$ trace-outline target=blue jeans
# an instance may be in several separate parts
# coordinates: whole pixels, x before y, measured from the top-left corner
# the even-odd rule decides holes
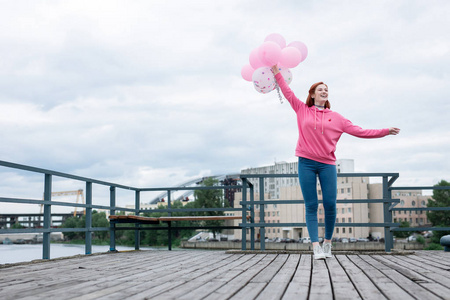
[[[325,239],[331,240],[335,224],[336,216],[337,181],[337,174],[335,165],[326,164],[305,158],[299,157],[298,168],[298,174],[303,197],[305,201],[305,212],[307,228],[312,242],[318,242],[318,220],[317,216],[318,208],[317,183],[317,176],[319,177],[323,198],[323,203],[325,214]]]

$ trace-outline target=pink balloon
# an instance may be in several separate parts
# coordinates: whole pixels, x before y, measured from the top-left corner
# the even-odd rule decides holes
[[[257,69],[264,66],[264,64],[260,61],[259,56],[259,48],[256,48],[252,50],[250,54],[249,59],[250,64],[255,71]]]
[[[293,47],[297,48],[300,52],[302,56],[301,62],[305,60],[308,54],[308,50],[306,46],[303,42],[298,41],[294,41],[289,44],[288,47]]]
[[[267,41],[262,44],[259,48],[258,52],[260,61],[266,66],[272,66],[278,63],[279,60],[281,56],[281,50],[280,46],[276,43],[275,42]]]
[[[283,36],[277,33],[272,33],[266,37],[264,41],[271,41],[277,43],[280,47],[282,49],[286,47],[286,41]]]
[[[248,81],[252,81],[252,77],[254,70],[250,64],[243,66],[241,70],[241,74],[244,80]]]
[[[293,47],[287,47],[283,49],[282,48],[281,55],[279,62],[282,66],[289,68],[293,68],[297,66],[302,60],[302,55],[301,53],[297,48]]]

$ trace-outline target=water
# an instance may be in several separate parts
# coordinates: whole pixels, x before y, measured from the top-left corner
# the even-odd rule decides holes
[[[24,262],[27,262],[38,259],[42,259],[43,244],[14,244],[10,245],[0,244],[0,264]],[[51,244],[50,249],[50,259],[76,255],[81,254],[85,254],[85,245],[61,244]],[[100,253],[109,251],[109,245],[99,246],[92,245],[92,253]],[[134,247],[116,246],[117,251],[134,250]],[[147,248],[141,247],[140,250],[157,250],[153,248]]]

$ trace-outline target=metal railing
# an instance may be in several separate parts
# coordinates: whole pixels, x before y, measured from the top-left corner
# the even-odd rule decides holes
[[[171,251],[172,240],[171,242],[171,231],[179,228],[175,227],[141,227],[138,223],[133,227],[120,227],[116,228],[116,223],[110,222],[110,227],[92,227],[92,209],[99,209],[109,210],[110,215],[115,215],[117,211],[134,213],[136,215],[147,212],[167,212],[169,216],[175,212],[193,212],[216,211],[242,211],[242,208],[206,208],[184,209],[171,209],[171,195],[172,191],[189,190],[222,189],[239,189],[243,186],[235,185],[230,186],[192,187],[140,188],[113,183],[80,176],[39,168],[4,161],[0,161],[0,166],[35,173],[42,174],[44,182],[44,195],[43,200],[4,197],[0,197],[0,202],[8,203],[29,204],[34,204],[43,205],[43,228],[13,229],[0,229],[0,234],[29,233],[43,233],[43,246],[42,259],[50,259],[50,234],[53,232],[85,232],[85,254],[92,254],[92,233],[98,231],[109,231],[110,235],[110,251],[116,251],[116,243],[115,234],[116,230],[135,230],[135,249],[138,250],[140,246],[140,230],[167,230],[169,243],[168,247]],[[84,182],[86,187],[86,195],[85,204],[61,202],[51,200],[53,177],[64,178]],[[84,208],[86,212],[86,220],[84,228],[51,228],[51,210],[52,206],[75,207]],[[149,192],[152,191],[167,191],[168,197],[168,205],[167,209],[158,209],[150,210],[140,209],[140,200],[141,192]],[[135,209],[116,206],[116,193],[117,189],[130,191],[134,191],[135,195]],[[109,206],[93,204],[93,184],[109,187]],[[181,227],[184,229],[194,228],[215,229],[243,229],[238,226],[193,226],[191,227]]]
[[[392,211],[401,210],[408,210],[408,208],[394,208],[400,201],[400,199],[393,199],[391,195],[393,190],[405,190],[450,189],[449,187],[440,186],[424,187],[392,187],[392,185],[399,177],[399,173],[337,173],[338,177],[382,177],[382,199],[355,199],[337,200],[337,204],[352,203],[382,203],[383,207],[383,223],[373,223],[369,222],[361,223],[335,223],[336,227],[384,227],[385,251],[390,253],[394,246],[394,240],[393,231],[449,231],[450,227],[418,227],[399,228],[400,223],[396,223],[392,222]],[[251,216],[251,220],[255,220],[255,205],[260,205],[259,220],[258,224],[253,222],[249,223],[243,218],[241,226],[250,229],[250,244],[251,250],[254,250],[255,244],[255,228],[260,227],[260,250],[265,250],[265,227],[306,227],[306,223],[269,223],[265,222],[265,204],[305,204],[304,200],[282,200],[278,199],[270,200],[264,200],[265,189],[264,184],[264,178],[297,178],[298,174],[241,174],[243,185],[242,201],[240,203],[244,209],[243,215],[249,211]],[[257,179],[259,183],[259,201],[254,200],[256,191],[254,190],[254,186],[250,183],[249,179]],[[246,242],[247,230],[242,230],[242,249],[246,250]],[[421,210],[450,210],[450,207],[434,207],[432,208],[425,208]],[[319,227],[324,227],[324,223],[319,223]],[[247,188],[251,190],[247,196]],[[323,203],[320,199],[318,202]]]
[[[43,259],[50,259],[50,233],[55,232],[85,232],[85,254],[92,254],[92,233],[98,231],[110,231],[110,251],[116,251],[115,230],[135,230],[135,250],[140,248],[140,230],[168,230],[169,251],[171,247],[171,231],[178,229],[240,229],[242,233],[242,250],[246,250],[247,228],[250,232],[250,246],[253,250],[255,246],[255,228],[260,228],[261,240],[260,249],[265,251],[265,227],[292,227],[296,226],[305,227],[307,223],[268,223],[264,221],[264,204],[304,204],[304,200],[264,200],[264,178],[287,177],[297,178],[297,174],[265,174],[259,175],[241,174],[242,185],[201,187],[173,187],[151,188],[138,188],[55,171],[2,161],[0,161],[0,166],[35,173],[42,174],[44,183],[44,200],[16,198],[0,197],[0,202],[27,204],[42,204],[44,208],[43,214],[44,220],[44,228],[12,229],[0,229],[0,234],[7,233],[43,233],[43,250],[42,255]],[[92,209],[100,209],[109,210],[110,215],[115,215],[117,211],[130,212],[136,215],[148,212],[167,212],[169,216],[176,212],[234,211],[240,211],[242,215],[241,223],[237,226],[224,226],[202,227],[198,226],[184,227],[141,227],[139,223],[132,227],[120,227],[116,228],[115,223],[111,222],[109,227],[92,227]],[[393,247],[393,231],[411,230],[416,228],[399,228],[399,223],[392,223],[392,211],[401,210],[394,206],[401,201],[397,199],[392,199],[391,194],[392,190],[411,189],[449,189],[445,187],[391,187],[399,175],[398,173],[339,173],[337,177],[382,177],[383,197],[380,199],[362,199],[338,200],[337,203],[383,203],[383,223],[336,223],[336,226],[357,227],[383,227],[385,236],[385,251],[390,252]],[[191,208],[172,209],[171,192],[185,190],[203,190],[205,189],[242,189],[242,195],[241,208]],[[86,189],[86,203],[82,204],[53,201],[51,197],[53,177],[59,177],[84,182]],[[64,206],[85,208],[86,214],[85,228],[51,228],[51,210],[52,206]],[[140,208],[141,192],[167,191],[168,197],[168,206],[164,209],[145,210]],[[135,192],[135,209],[116,206],[116,192],[119,189]],[[93,184],[109,187],[109,206],[93,204]],[[255,205],[260,205],[260,221],[255,224]],[[450,230],[450,227],[427,227],[416,230]],[[256,193],[253,184],[249,180],[253,178],[259,180],[259,191]],[[449,206],[444,208],[427,208],[427,210],[450,210]],[[255,194],[259,195],[259,200],[254,200]],[[247,221],[247,214],[251,216]]]

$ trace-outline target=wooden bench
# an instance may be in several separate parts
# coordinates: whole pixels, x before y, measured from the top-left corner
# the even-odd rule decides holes
[[[115,223],[130,223],[149,224],[158,224],[160,223],[158,218],[146,217],[131,215],[113,215],[109,216],[110,221],[112,221]]]
[[[161,220],[162,222],[183,221],[197,221],[220,220],[241,220],[243,216],[165,216],[157,218],[151,217],[147,217],[131,215],[111,215],[109,217],[110,221],[117,223],[129,223],[152,224],[159,224]]]

